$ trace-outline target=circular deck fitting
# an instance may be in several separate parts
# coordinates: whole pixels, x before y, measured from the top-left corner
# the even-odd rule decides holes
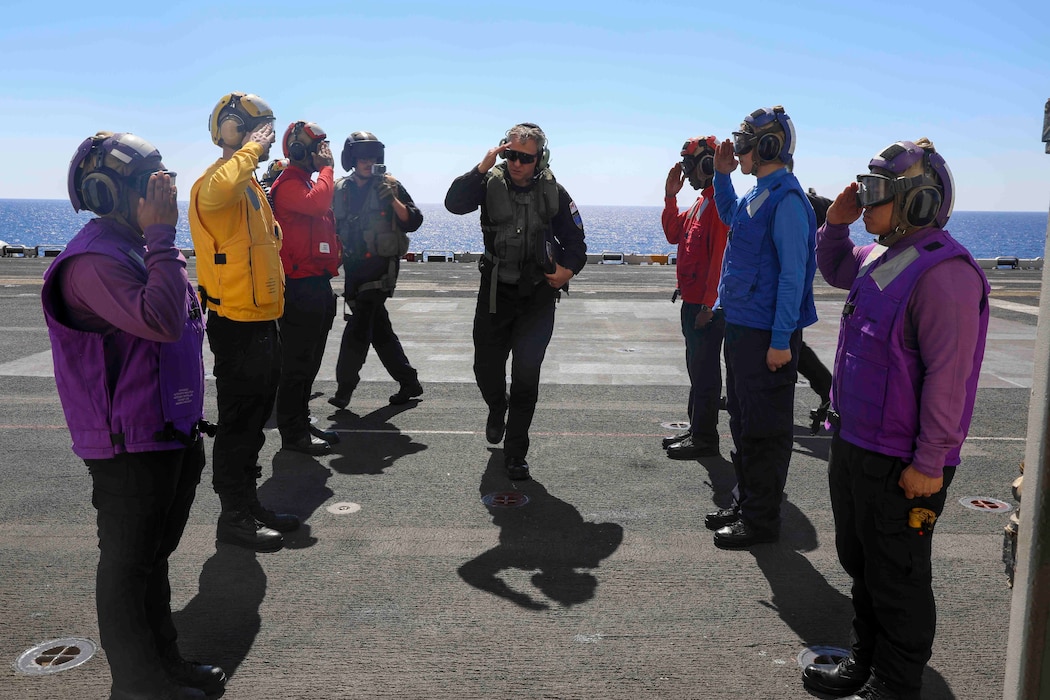
[[[510,508],[516,508],[526,505],[529,501],[528,496],[523,493],[511,491],[505,492],[496,492],[485,495],[481,500],[487,507]]]
[[[985,512],[1004,513],[1012,511],[1014,507],[1008,503],[994,498],[986,497],[964,497],[959,500],[960,504],[969,509]]]
[[[798,655],[797,659],[799,667],[805,669],[809,664],[814,664],[831,667],[836,665],[850,654],[849,650],[832,646],[814,645],[803,648]]]
[[[678,430],[682,431],[690,429],[690,421],[672,421],[670,422],[664,422],[660,423],[661,427],[668,430]]]
[[[28,675],[50,675],[71,669],[81,665],[93,657],[98,648],[94,641],[83,638],[62,638],[41,643],[27,650],[21,654],[15,664],[16,671]]]
[[[326,509],[328,512],[336,515],[343,515],[356,513],[361,510],[361,505],[356,503],[348,502],[341,502],[330,505]]]

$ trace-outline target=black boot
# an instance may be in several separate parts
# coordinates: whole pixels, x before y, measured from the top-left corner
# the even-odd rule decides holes
[[[407,403],[410,399],[418,397],[422,395],[423,389],[418,380],[414,380],[411,382],[401,384],[398,392],[389,397],[389,403],[393,405],[399,405]]]
[[[870,665],[859,662],[851,656],[842,660],[835,667],[821,664],[810,664],[802,671],[802,681],[805,688],[815,691],[838,697],[857,692],[867,682],[871,672]]]
[[[162,664],[169,677],[179,685],[199,689],[209,696],[218,696],[223,692],[227,681],[227,675],[219,666],[201,664],[183,659],[179,656],[162,659]]]
[[[216,537],[217,541],[262,552],[272,552],[283,548],[283,537],[279,532],[264,525],[257,521],[251,513],[249,507],[236,510],[225,510],[220,513],[217,526]]]

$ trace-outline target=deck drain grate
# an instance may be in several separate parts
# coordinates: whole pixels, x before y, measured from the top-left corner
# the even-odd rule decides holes
[[[511,491],[505,492],[496,492],[485,495],[481,500],[487,507],[508,508],[516,508],[526,505],[529,501],[528,496],[523,493]]]
[[[814,645],[803,648],[798,655],[797,659],[799,667],[804,669],[811,664],[832,667],[850,655],[849,650],[837,647],[820,645]]]
[[[29,649],[21,654],[15,664],[16,671],[28,675],[50,675],[80,666],[94,656],[98,646],[92,641],[82,638],[64,638],[44,642]]]
[[[994,498],[986,497],[964,497],[959,500],[960,504],[969,509],[985,512],[1000,513],[1010,512],[1014,508],[1011,504]]]
[[[690,429],[690,421],[672,421],[670,422],[664,422],[660,423],[661,427],[667,430],[680,430],[682,431]]]

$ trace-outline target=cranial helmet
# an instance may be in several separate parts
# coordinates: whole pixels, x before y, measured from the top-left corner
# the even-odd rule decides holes
[[[918,143],[909,141],[899,141],[884,149],[869,162],[869,174],[858,175],[858,204],[863,207],[875,206],[893,200],[897,229],[910,230],[934,225],[941,227],[946,225],[954,207],[954,181],[948,166],[929,140],[921,139]]]
[[[282,140],[284,156],[293,161],[301,161],[305,160],[315,153],[318,145],[327,139],[327,133],[316,123],[299,120],[290,124],[286,130]]]
[[[138,136],[128,133],[98,132],[95,136],[87,138],[81,143],[70,162],[67,182],[69,198],[76,212],[87,209],[101,216],[115,216],[128,223],[129,215],[126,204],[128,192],[134,192],[144,197],[150,175],[161,168],[161,154],[153,145]]]
[[[345,171],[351,171],[356,165],[358,159],[372,159],[377,163],[384,163],[385,153],[385,147],[372,132],[358,131],[351,134],[345,141],[341,156],[341,163]]]
[[[702,181],[711,178],[714,173],[714,162],[715,148],[717,143],[714,136],[703,137],[699,136],[691,138],[685,142],[681,150],[683,174],[688,177],[695,172]]]
[[[286,159],[276,159],[270,162],[260,184],[270,186],[285,169],[290,162]]]
[[[733,132],[734,140],[734,150],[738,156],[751,152],[754,148],[754,161],[756,171],[758,165],[770,162],[779,161],[787,165],[792,163],[796,138],[793,123],[780,105],[769,108],[761,108],[751,113],[741,125],[741,131]]]
[[[245,135],[253,130],[263,121],[274,121],[274,116],[269,104],[256,95],[239,92],[234,92],[223,96],[216,105],[209,119],[209,127],[213,141],[217,146],[239,147]]]

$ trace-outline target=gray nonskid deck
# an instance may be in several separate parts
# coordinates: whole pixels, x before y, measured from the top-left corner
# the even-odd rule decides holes
[[[670,304],[674,267],[588,266],[558,307],[556,331],[545,362],[529,457],[535,481],[513,484],[503,477],[501,453],[483,439],[484,409],[473,383],[471,334],[477,270],[461,263],[404,264],[398,295],[389,303],[393,323],[426,389],[421,401],[390,408],[385,398],[397,388],[371,356],[348,414],[328,410],[342,321],[331,334],[312,406],[319,423],[342,432],[336,454],[318,459],[279,451],[276,431],[269,433],[263,455],[262,499],[306,519],[285,550],[265,556],[214,543],[217,504],[207,467],[183,542],[172,560],[173,601],[185,656],[222,664],[231,674],[227,698],[808,698],[799,682],[797,658],[806,644],[846,645],[850,615],[849,582],[836,560],[826,482],[827,435],[808,436],[808,413],[817,397],[802,383],[796,394],[797,439],[788,483],[783,540],[740,553],[717,550],[700,519],[705,511],[728,502],[733,470],[724,459],[671,462],[658,447],[665,423],[685,420],[686,379],[677,305]],[[6,487],[0,495],[0,654],[9,660],[0,698],[105,698],[109,676],[102,653],[76,669],[40,679],[16,674],[10,666],[21,652],[41,641],[68,636],[98,638],[92,595],[97,554],[89,475],[69,450],[38,299],[43,260],[0,260],[0,474]],[[1026,271],[993,272],[992,324],[974,424],[934,545],[940,624],[924,698],[993,698],[1001,695],[1009,600],[999,555],[1006,515],[967,510],[957,502],[967,495],[1011,501],[1009,488],[1023,454],[1040,274]],[[804,335],[823,360],[832,362],[843,292],[817,285],[819,323]],[[504,491],[531,499],[521,508],[487,508],[481,497]],[[214,416],[214,383],[209,383],[207,411]],[[724,416],[722,454],[728,456],[730,442]]]

